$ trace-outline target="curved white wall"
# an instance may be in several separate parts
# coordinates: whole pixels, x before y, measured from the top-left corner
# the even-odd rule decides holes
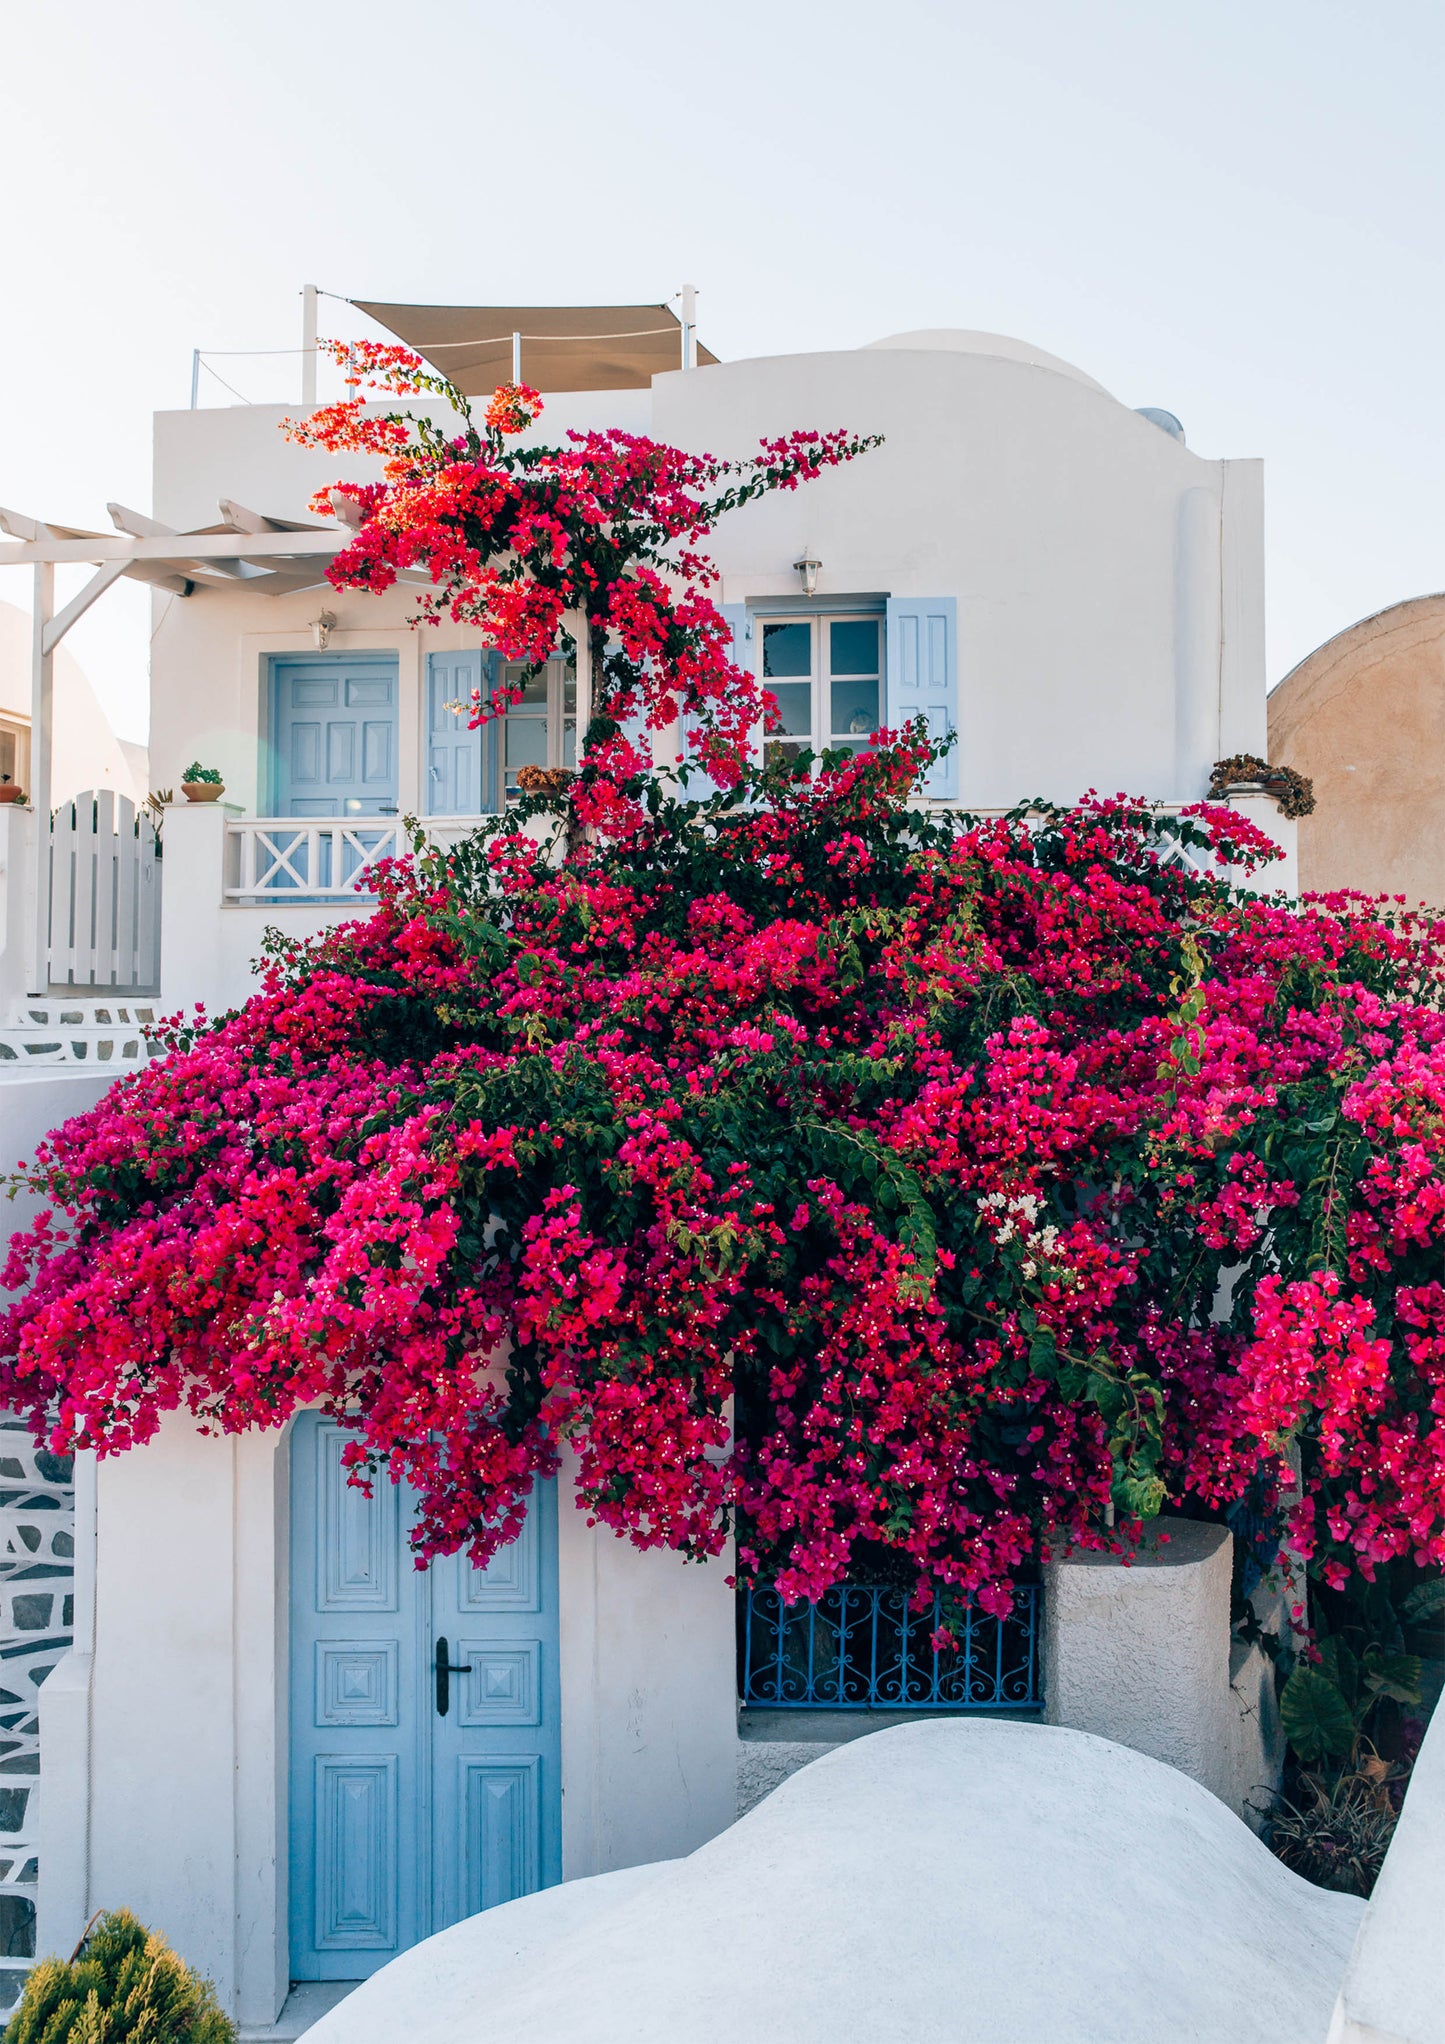
[[[111,789],[139,804],[147,794],[144,747],[123,747],[116,737],[82,669],[63,645],[56,652],[54,666],[54,744],[52,766],[52,799],[56,804],[86,789]],[[28,730],[31,705],[32,622],[29,614],[15,605],[0,602],[0,715],[21,719]]]
[[[998,337],[918,333],[858,350],[757,359],[657,377],[651,391],[552,399],[538,437],[557,437],[570,425],[615,424],[718,455],[748,455],[763,434],[838,426],[886,436],[883,447],[795,492],[778,493],[725,518],[712,543],[728,602],[799,596],[793,562],[806,551],[822,560],[818,596],[954,596],[958,600],[962,801],[987,807],[1034,795],[1069,800],[1090,786],[1169,799],[1200,798],[1213,759],[1264,744],[1262,497],[1259,463],[1206,461],[1063,363]],[[153,682],[154,776],[166,784],[194,752],[222,766],[230,795],[252,808],[265,793],[258,777],[266,655],[311,649],[309,623],[324,602],[339,618],[335,649],[402,648],[402,807],[419,800],[421,652],[463,640],[447,631],[408,634],[409,591],[372,597],[320,588],[283,598],[204,590],[173,606],[156,652]],[[163,414],[157,419],[155,515],[176,525],[209,523],[223,495],[277,515],[305,518],[311,491],[366,464],[293,448],[280,436],[278,407]]]

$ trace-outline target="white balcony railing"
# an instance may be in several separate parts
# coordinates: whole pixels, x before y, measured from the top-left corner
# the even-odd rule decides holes
[[[365,890],[365,875],[380,861],[408,854],[411,842],[397,819],[354,817],[338,819],[252,818],[227,821],[224,899],[228,901],[351,899]]]
[[[226,824],[224,901],[236,903],[351,901],[367,893],[366,875],[377,862],[411,853],[410,829],[398,818],[353,817],[336,819],[230,818]],[[478,816],[429,819],[424,826],[429,839],[443,844],[456,841],[490,819]],[[1159,857],[1199,871],[1218,871],[1207,854],[1166,834]],[[1293,825],[1284,828],[1272,802],[1243,800],[1234,804],[1265,826],[1292,852]],[[1267,890],[1282,884],[1293,885],[1293,874],[1267,868],[1256,884]],[[1182,804],[1155,804],[1160,820],[1178,815]],[[968,813],[983,818],[1008,813],[998,808],[971,808]]]

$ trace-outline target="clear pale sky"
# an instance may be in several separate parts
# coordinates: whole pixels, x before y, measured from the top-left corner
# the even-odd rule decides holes
[[[966,326],[1022,336],[1080,365],[1128,404],[1174,409],[1200,454],[1266,459],[1270,682],[1331,634],[1392,602],[1445,587],[1445,427],[1440,388],[1445,299],[1445,7],[1437,0],[1139,0],[868,0],[734,0],[704,9],[662,0],[410,0],[410,4],[187,0],[0,4],[0,121],[6,144],[0,502],[59,521],[105,525],[107,498],[148,509],[150,412],[188,402],[191,349],[295,348],[304,281],[348,295],[456,302],[622,302],[666,298],[687,278],[701,287],[701,336],[723,357],[854,345],[907,327]],[[125,584],[100,603],[70,640],[124,736],[145,735],[148,602]],[[215,361],[247,398],[293,398],[296,358]],[[25,578],[0,570],[0,598],[29,603]],[[361,331],[357,317],[333,306],[321,329]],[[235,401],[207,377],[204,402]]]

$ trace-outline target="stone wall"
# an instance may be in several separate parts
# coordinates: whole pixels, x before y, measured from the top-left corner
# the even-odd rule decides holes
[[[74,1495],[70,1461],[36,1449],[28,1430],[0,1417],[0,2008],[11,2005],[35,1952],[41,1774],[38,1690],[70,1646],[74,1616]]]

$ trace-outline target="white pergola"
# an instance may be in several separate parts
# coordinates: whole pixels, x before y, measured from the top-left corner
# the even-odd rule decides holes
[[[219,500],[217,524],[181,532],[117,502],[106,506],[116,530],[109,534],[47,523],[0,506],[0,566],[30,566],[34,575],[29,799],[39,818],[48,819],[51,805],[54,653],[70,628],[123,576],[186,598],[210,588],[275,596],[326,586],[325,569],[362,520],[354,501],[339,491],[331,492],[336,521],[325,526],[259,513],[231,499]],[[591,679],[586,616],[569,610],[563,620],[575,643],[578,729],[585,732],[590,715]],[[66,565],[91,565],[95,572],[69,602],[55,609],[55,569]],[[37,962],[46,959],[49,933],[49,889],[43,882],[36,887],[34,930]],[[407,569],[397,581],[429,587],[432,579],[423,569]]]
[[[346,539],[356,511],[347,498],[335,497],[340,524],[306,524],[257,512],[229,499],[219,502],[217,524],[181,532],[117,502],[106,506],[116,530],[108,534],[49,523],[0,507],[0,566],[29,566],[34,574],[29,795],[39,817],[48,818],[51,805],[54,653],[69,630],[111,586],[125,576],[184,598],[206,588],[233,590],[243,587],[260,595],[287,595],[324,584],[326,566]],[[55,569],[66,565],[91,565],[95,572],[59,611],[55,606]],[[43,958],[48,937],[49,891],[42,885],[36,889],[37,957]]]

